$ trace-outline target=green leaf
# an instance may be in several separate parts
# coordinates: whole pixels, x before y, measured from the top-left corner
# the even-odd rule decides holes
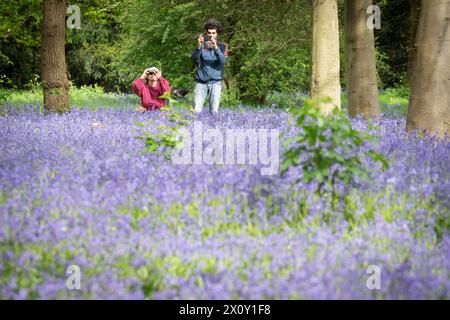
[[[169,99],[170,97],[170,92],[164,92],[163,95],[162,95],[158,98],[163,99]]]

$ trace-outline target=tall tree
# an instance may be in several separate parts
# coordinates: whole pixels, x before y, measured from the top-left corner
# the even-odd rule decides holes
[[[339,36],[338,11],[337,0],[312,0],[313,21],[312,32],[311,78],[311,98],[316,99],[331,98],[331,103],[320,102],[318,106],[323,113],[328,113],[335,107],[340,108],[340,95],[341,91],[340,82]]]
[[[412,82],[412,78],[413,62],[415,58],[416,50],[416,45],[415,45],[417,34],[417,30],[419,22],[420,12],[420,6],[421,0],[410,0],[410,46],[408,52],[408,80],[410,85]]]
[[[416,49],[413,64],[411,94],[408,111],[406,128],[408,132],[417,129],[425,130],[427,133],[443,137],[450,127],[450,0],[427,0],[421,2],[420,16],[416,39]]]
[[[41,60],[41,67],[44,98],[44,106],[47,111],[62,113],[70,110],[69,101],[69,84],[67,74],[65,59],[65,27],[66,5],[66,0],[43,0],[43,7],[42,41]]]
[[[377,84],[374,33],[373,28],[369,28],[367,21],[368,18],[366,12],[369,7],[373,4],[372,0],[345,0],[345,49],[347,69],[348,89],[349,113],[352,118],[358,115],[363,115],[367,118],[380,114],[380,108]]]

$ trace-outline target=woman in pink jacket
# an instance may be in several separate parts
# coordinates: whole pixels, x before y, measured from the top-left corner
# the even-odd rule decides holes
[[[145,70],[141,77],[133,81],[132,86],[133,92],[141,98],[141,106],[140,111],[143,112],[147,110],[158,110],[165,105],[165,100],[158,97],[162,96],[165,92],[170,92],[170,84],[166,79],[162,77],[160,70],[159,71],[156,67],[152,67]]]

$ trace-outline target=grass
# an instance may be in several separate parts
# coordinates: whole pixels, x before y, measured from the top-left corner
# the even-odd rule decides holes
[[[408,88],[400,87],[398,88],[390,88],[380,92],[380,99],[381,109],[383,113],[388,114],[397,114],[406,116],[409,102],[409,97],[410,93]]]
[[[381,111],[383,114],[391,116],[406,116],[409,102],[409,88],[403,87],[397,87],[395,88],[390,88],[379,91],[379,95]],[[307,96],[307,93],[292,93],[286,94],[274,92],[269,95],[268,101],[267,105],[275,104],[284,109],[286,109],[293,105],[303,105],[303,98]],[[348,110],[348,95],[346,91],[344,91],[341,96],[341,104],[343,109]]]
[[[379,96],[381,112],[384,114],[392,116],[406,116],[409,102],[409,88],[401,87],[396,88],[390,88],[383,90],[379,90]],[[348,96],[347,92],[343,92],[341,100],[343,109],[348,109]]]
[[[72,107],[87,107],[91,109],[95,109],[99,107],[106,107],[119,108],[130,104],[138,106],[140,103],[139,98],[135,96],[121,93],[105,93],[102,87],[96,85],[94,86],[80,86],[82,87],[71,86],[69,93],[69,102]],[[34,86],[28,90],[12,90],[0,89],[0,97],[3,96],[6,103],[14,106],[33,105],[42,105],[43,99],[43,94],[42,89],[38,86]]]
[[[91,109],[95,109],[101,107],[109,107],[118,108],[129,105],[133,105],[138,106],[140,103],[139,98],[133,95],[121,93],[106,93],[101,86],[94,85],[94,86],[71,87],[69,93],[70,105],[73,107],[87,107]],[[384,114],[391,115],[401,115],[406,116],[409,99],[409,88],[399,87],[380,90],[379,94],[381,109]],[[0,89],[0,104],[2,99],[7,103],[14,106],[33,105],[42,105],[43,97],[42,90],[39,85],[33,85],[29,90],[12,90]],[[286,94],[272,93],[268,99],[268,106],[274,103],[284,108],[293,103],[295,104],[302,103],[302,98],[305,94]],[[233,107],[238,103],[235,97],[231,98],[224,94],[222,98],[222,105]],[[347,92],[343,92],[342,97],[342,106],[345,110],[348,105],[348,97]],[[189,94],[186,100],[192,100],[193,95]]]

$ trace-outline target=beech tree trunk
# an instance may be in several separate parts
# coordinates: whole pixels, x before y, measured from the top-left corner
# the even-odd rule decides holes
[[[321,100],[325,98],[331,98],[331,102],[324,103],[324,102],[319,103],[319,108],[323,113],[328,114],[335,107],[340,108],[341,104],[340,100],[341,96],[340,77],[339,40],[339,34],[338,13],[337,0],[312,0],[313,19],[312,34],[311,80],[311,98]]]
[[[44,102],[44,107],[47,111],[62,113],[70,110],[69,103],[69,84],[67,74],[65,59],[65,34],[66,0],[43,0],[43,7],[42,41],[41,60],[41,69],[43,86]]]
[[[450,129],[450,0],[426,0],[421,2],[420,16],[416,40],[416,50],[413,63],[411,93],[408,111],[406,128],[408,132],[418,129],[423,130],[432,135],[436,135],[442,138]]]
[[[351,117],[362,115],[368,118],[381,114],[380,108],[377,84],[376,63],[374,36],[374,30],[369,28],[367,24],[368,17],[367,8],[373,4],[372,0],[345,0],[345,47],[347,67],[347,85],[349,109],[349,113]]]
[[[410,86],[412,83],[412,78],[413,62],[415,58],[416,50],[416,46],[417,30],[419,22],[420,12],[420,6],[421,0],[410,0],[410,46],[408,54],[408,81]]]

